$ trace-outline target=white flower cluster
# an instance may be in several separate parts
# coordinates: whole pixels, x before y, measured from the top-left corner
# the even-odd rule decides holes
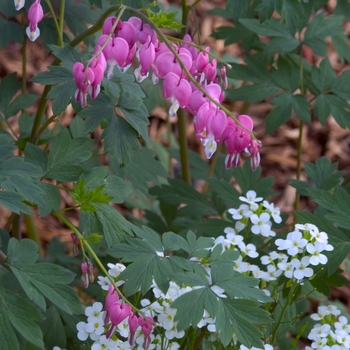
[[[242,345],[240,346],[240,350],[273,350],[273,346],[272,346],[269,344],[265,344],[264,347],[264,349],[254,347],[248,348],[246,346]]]
[[[277,239],[275,243],[279,250],[283,250],[288,251],[283,260],[284,261],[278,263],[278,267],[282,270],[287,278],[294,278],[300,281],[306,278],[311,277],[314,273],[312,266],[316,266],[320,264],[326,264],[328,259],[322,252],[327,251],[331,251],[335,248],[328,243],[328,235],[324,232],[319,232],[319,229],[314,225],[309,223],[304,225],[298,224],[295,225],[295,231],[289,232],[285,240],[281,239]]]
[[[311,315],[311,318],[316,321],[321,321],[315,325],[307,337],[312,341],[311,347],[307,346],[304,350],[346,350],[350,349],[350,326],[348,323],[348,319],[344,316],[339,316],[341,312],[336,306],[332,305],[326,306],[319,306],[317,313]]]
[[[234,220],[237,220],[235,227],[236,231],[239,232],[249,225],[249,221],[252,225],[251,228],[251,232],[257,235],[259,234],[265,237],[275,236],[277,234],[271,230],[272,225],[271,218],[277,223],[281,223],[282,219],[280,215],[280,208],[275,208],[273,203],[271,204],[265,200],[261,197],[257,197],[256,191],[251,190],[247,192],[246,197],[240,196],[239,199],[243,202],[248,204],[243,204],[237,209],[232,208],[228,210]]]
[[[241,201],[248,204],[243,204],[237,209],[229,209],[228,211],[236,221],[235,228],[225,228],[226,236],[219,236],[215,241],[215,245],[222,244],[224,249],[231,249],[240,251],[240,257],[236,260],[235,270],[262,280],[268,282],[275,280],[283,273],[287,278],[294,278],[300,282],[305,278],[310,278],[314,273],[312,266],[316,266],[320,264],[326,264],[329,259],[321,252],[333,250],[333,246],[328,243],[328,235],[324,232],[320,232],[318,228],[312,224],[297,224],[294,231],[289,232],[285,240],[279,238],[275,242],[278,250],[285,250],[287,254],[280,252],[272,251],[267,255],[260,257],[262,265],[266,265],[266,271],[262,270],[258,265],[250,264],[246,261],[247,257],[256,259],[259,255],[256,247],[253,243],[246,244],[244,241],[244,236],[237,233],[245,229],[250,225],[250,232],[256,235],[260,235],[264,237],[272,237],[277,234],[271,230],[272,224],[272,220],[276,223],[281,223],[280,209],[257,195],[255,191],[248,191],[245,197],[239,197]]]

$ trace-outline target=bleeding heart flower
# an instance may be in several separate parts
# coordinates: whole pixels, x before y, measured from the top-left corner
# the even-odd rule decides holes
[[[28,18],[30,22],[30,24],[26,29],[26,33],[29,38],[31,41],[35,41],[40,35],[40,30],[37,25],[42,20],[44,15],[42,5],[41,7],[40,0],[36,0],[30,7],[28,11]]]

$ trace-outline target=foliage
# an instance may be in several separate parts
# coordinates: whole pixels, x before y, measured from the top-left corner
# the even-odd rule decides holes
[[[22,45],[22,71],[5,75],[0,82],[0,209],[2,217],[0,232],[0,349],[100,349],[103,341],[111,348],[134,349],[151,347],[158,349],[204,349],[211,347],[233,349],[261,348],[298,349],[297,342],[300,337],[309,338],[316,347],[312,334],[318,315],[311,315],[311,303],[328,300],[331,289],[348,283],[340,267],[350,250],[350,185],[339,166],[325,156],[305,165],[306,180],[301,181],[299,161],[297,167],[297,178],[288,181],[297,190],[295,209],[301,195],[315,208],[314,212],[294,211],[296,227],[286,224],[286,216],[268,199],[276,195],[273,177],[262,177],[258,143],[248,122],[230,114],[235,101],[244,101],[243,111],[251,104],[264,101],[272,106],[266,118],[265,132],[270,134],[292,118],[302,125],[316,120],[324,126],[331,115],[341,128],[350,128],[349,69],[338,75],[327,56],[329,45],[335,49],[340,63],[350,63],[350,48],[344,24],[348,24],[350,6],[347,0],[338,0],[334,10],[323,0],[227,0],[225,7],[213,9],[208,12],[224,18],[231,24],[217,28],[211,37],[228,45],[239,42],[245,54],[242,62],[231,56],[229,66],[194,42],[183,42],[177,32],[188,33],[187,17],[199,2],[167,11],[149,0],[16,1],[24,5],[17,12],[13,0],[0,1],[0,48],[10,51],[13,44]],[[155,141],[149,136],[150,114],[155,107],[165,108],[169,103],[169,115],[177,108],[193,104],[194,128],[204,147],[209,163],[193,150],[187,150],[182,111],[173,132],[168,115],[166,142]],[[25,67],[28,60],[26,46],[32,45],[33,26],[44,44],[32,47],[54,57],[52,64],[29,80]],[[106,54],[109,37],[125,42],[130,54],[121,61],[106,59],[110,69],[98,79],[97,60]],[[37,226],[49,228],[58,221],[72,232],[68,244],[55,237],[46,245],[37,234]],[[226,166],[240,163],[239,153],[245,150],[252,158],[240,167],[224,169],[225,158],[217,144],[225,143],[228,150]],[[347,323],[328,305],[325,322],[336,328],[340,321],[347,330]],[[115,325],[108,298],[119,311],[130,306],[128,316]],[[215,97],[207,86],[225,86],[225,73],[230,81],[223,106],[222,93]],[[129,322],[133,315],[138,317],[135,345],[129,345],[133,336]],[[140,65],[133,73],[127,72],[127,61],[135,55]],[[199,110],[204,104],[210,111],[201,130]],[[118,26],[110,29],[118,19],[133,26],[125,33]],[[339,345],[336,330],[322,341]],[[42,95],[31,93],[33,82],[42,88]],[[226,117],[221,126],[214,124],[222,111]],[[97,46],[101,28],[108,39]],[[140,83],[149,72],[153,71],[153,78]],[[74,113],[68,125],[62,118]],[[201,102],[190,100],[187,90]],[[223,124],[227,133],[216,134]],[[157,322],[148,325],[146,316]],[[166,60],[158,59],[165,52]],[[98,273],[98,283],[92,283]],[[180,12],[183,22],[177,21]],[[125,54],[119,49],[116,56]]]

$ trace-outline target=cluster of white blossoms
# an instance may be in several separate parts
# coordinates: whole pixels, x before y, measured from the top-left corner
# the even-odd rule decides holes
[[[348,323],[348,319],[344,316],[338,316],[342,313],[336,306],[332,305],[326,306],[319,306],[317,312],[317,313],[311,315],[311,319],[321,322],[314,325],[313,329],[309,333],[308,337],[312,342],[311,347],[307,346],[304,350],[346,350],[350,349],[350,326]]]
[[[266,266],[266,270],[248,262],[247,258],[258,258],[259,254],[257,248],[254,244],[245,242],[245,237],[239,233],[243,231],[257,235],[261,236],[264,238],[273,237],[277,234],[271,229],[273,221],[278,224],[282,221],[280,214],[280,209],[257,195],[255,191],[248,191],[245,198],[242,196],[238,198],[244,203],[237,209],[232,208],[228,210],[234,220],[236,219],[235,228],[227,227],[224,231],[226,235],[217,237],[215,241],[215,245],[221,244],[224,249],[230,249],[240,251],[240,256],[235,262],[235,270],[242,273],[252,276],[266,282],[270,282],[276,280],[281,274],[290,279],[294,278],[301,283],[303,279],[312,277],[314,273],[312,266],[316,266],[320,264],[327,264],[328,258],[321,252],[333,250],[333,246],[328,243],[328,234],[320,231],[314,224],[295,225],[294,231],[288,233],[286,239],[276,239],[275,244],[278,251],[272,250],[268,255],[260,256],[261,264]],[[287,255],[283,252],[277,252],[286,251]]]

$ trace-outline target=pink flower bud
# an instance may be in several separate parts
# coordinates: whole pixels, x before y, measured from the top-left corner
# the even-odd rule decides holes
[[[135,334],[138,327],[139,326],[138,321],[138,317],[132,313],[132,314],[129,315],[128,322],[130,334],[129,339],[129,344],[133,346]]]
[[[203,70],[204,73],[208,82],[210,82],[214,81],[215,78],[217,73],[217,62],[214,58],[214,60],[206,65]]]
[[[89,285],[88,267],[88,266],[87,262],[83,262],[81,265],[82,276],[82,280],[84,284],[84,286],[86,289]]]
[[[89,89],[95,78],[93,70],[90,68],[85,68],[85,66],[80,62],[76,62],[73,66],[73,73],[76,83],[78,89],[76,90],[75,94],[75,98],[77,102],[80,102],[83,108],[86,107],[87,103],[87,94]]]
[[[226,66],[223,66],[220,70],[221,75],[222,83],[224,87],[224,89],[227,89],[228,87],[228,81],[226,73]]]
[[[109,35],[116,20],[116,16],[112,16],[105,19],[102,29],[102,33],[106,35]],[[111,37],[115,37],[118,32],[122,26],[122,22],[120,19],[113,33],[113,36]]]
[[[73,243],[73,252],[74,256],[77,256],[79,253],[79,240],[77,236],[72,231],[71,236]]]
[[[138,320],[138,322],[141,328],[141,330],[144,335],[144,339],[143,348],[144,349],[146,350],[149,346],[151,341],[150,334],[152,333],[153,325],[154,321],[152,317],[148,317],[144,318],[143,317],[139,317]]]
[[[40,31],[38,27],[37,28],[38,23],[42,20],[44,15],[42,7],[40,3],[40,0],[35,0],[35,1],[30,7],[28,11],[28,19],[30,23],[30,24],[26,29],[26,31],[27,35],[31,41],[35,41],[40,35]]]
[[[123,38],[128,44],[130,49],[134,44],[135,44],[137,36],[137,33],[135,28],[131,23],[126,21],[122,23],[121,27],[118,32],[118,37],[119,37]]]
[[[206,49],[207,52],[201,52],[197,56],[195,65],[197,70],[201,73],[207,65],[209,62],[209,57],[208,53],[206,53],[209,52],[209,47],[206,48]]]
[[[88,272],[89,282],[92,283],[93,283],[95,278],[94,274],[94,270],[92,262],[89,259],[88,261]]]

